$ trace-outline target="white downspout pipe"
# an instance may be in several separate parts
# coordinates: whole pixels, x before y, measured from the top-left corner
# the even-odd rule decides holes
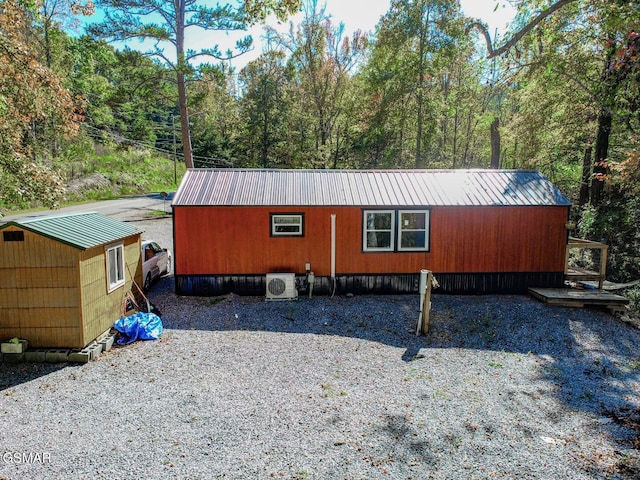
[[[335,293],[336,287],[336,214],[331,214],[331,274],[332,288],[332,292],[331,296],[333,297]]]

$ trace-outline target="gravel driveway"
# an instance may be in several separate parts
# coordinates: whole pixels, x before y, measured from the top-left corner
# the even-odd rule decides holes
[[[640,404],[640,331],[606,313],[594,310],[551,307],[525,296],[466,296],[434,295],[430,335],[415,337],[418,296],[302,297],[296,302],[266,302],[263,298],[230,296],[219,298],[177,297],[173,292],[173,278],[168,275],[153,286],[150,298],[162,313],[165,331],[160,341],[142,342],[111,350],[87,365],[22,364],[0,366],[0,478],[17,479],[123,478],[184,479],[465,479],[469,478],[552,479],[638,478],[640,474],[638,415]],[[171,219],[138,220],[146,235],[171,248]]]

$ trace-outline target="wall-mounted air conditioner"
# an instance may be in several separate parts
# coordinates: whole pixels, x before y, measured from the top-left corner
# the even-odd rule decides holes
[[[273,273],[266,275],[266,299],[270,300],[281,299],[296,299],[298,295],[295,280],[295,273]]]

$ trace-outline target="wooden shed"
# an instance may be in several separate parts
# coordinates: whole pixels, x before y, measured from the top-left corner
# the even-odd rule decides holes
[[[543,175],[535,171],[494,170],[284,170],[198,169],[186,173],[173,201],[175,288],[180,295],[217,295],[230,292],[264,296],[267,273],[293,273],[298,291],[313,285],[313,293],[417,292],[420,269],[434,271],[442,292],[462,293],[525,292],[532,286],[554,287],[563,285],[570,202]]]
[[[141,279],[141,261],[140,232],[136,227],[94,212],[73,214],[46,216],[10,221],[0,226],[0,340],[16,337],[27,339],[31,347],[50,347],[83,348],[112,326],[122,314],[125,293],[131,291],[133,276],[140,285]]]

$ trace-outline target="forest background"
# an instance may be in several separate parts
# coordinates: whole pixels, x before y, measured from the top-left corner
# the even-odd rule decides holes
[[[499,168],[540,170],[573,201],[574,235],[610,244],[609,277],[619,283],[640,279],[640,31],[640,4],[634,0],[507,0],[516,13],[505,36],[496,39],[482,22],[464,16],[457,0],[393,0],[373,32],[349,32],[329,18],[320,0],[250,0],[225,4],[192,0],[165,2],[149,0],[0,0],[0,211],[175,188],[186,167],[307,168]],[[262,53],[238,70],[231,60],[251,49],[251,38],[241,36],[232,49],[212,45],[191,51],[187,31],[196,30],[200,39],[215,32],[242,32],[275,17],[282,22],[299,10],[303,14],[286,28],[265,27]],[[80,28],[98,8],[101,21]],[[144,38],[144,48],[131,49],[126,42]],[[640,288],[628,291],[633,302],[640,305]]]

